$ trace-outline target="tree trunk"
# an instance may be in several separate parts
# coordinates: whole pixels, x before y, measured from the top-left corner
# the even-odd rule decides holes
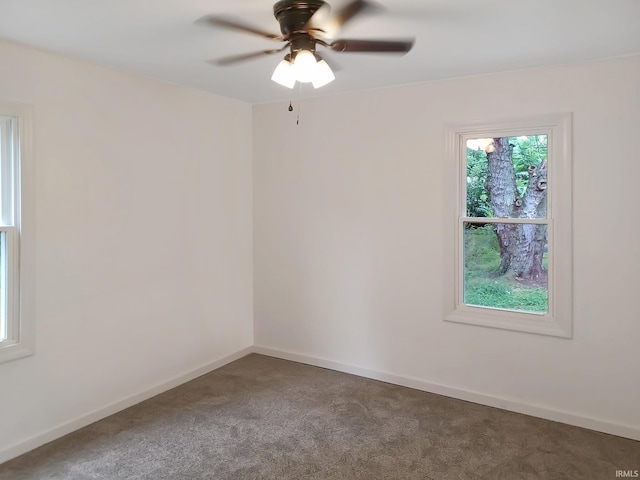
[[[494,217],[511,217],[512,215],[517,193],[515,172],[512,159],[513,146],[509,144],[508,138],[494,138],[493,151],[487,153],[488,171],[486,182],[486,188],[489,193]],[[515,242],[515,235],[516,225],[496,223],[492,225],[499,242],[501,262],[496,274],[503,275],[510,269],[513,246]]]
[[[516,230],[516,241],[511,266],[516,275],[525,280],[540,282],[546,282],[546,272],[542,265],[542,261],[547,238],[547,225],[520,224]],[[544,218],[546,214],[546,181],[547,167],[546,162],[538,169],[532,166],[529,169],[529,179],[519,218]]]
[[[492,139],[495,141],[487,153],[488,169],[486,188],[489,193],[494,217],[503,218],[546,218],[546,189],[547,169],[546,162],[537,170],[533,165],[529,169],[529,177],[527,187],[523,197],[518,193],[515,170],[512,157],[513,148],[506,137]],[[494,223],[493,228],[497,236],[500,249],[501,263],[495,274],[502,275],[510,272],[520,279],[539,282],[546,282],[546,272],[542,266],[542,262],[547,236],[547,225]]]

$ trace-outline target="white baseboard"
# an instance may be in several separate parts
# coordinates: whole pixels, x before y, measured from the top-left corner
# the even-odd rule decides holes
[[[583,416],[568,412],[523,402],[522,400],[502,398],[481,393],[428,382],[420,379],[402,376],[363,368],[326,359],[268,347],[254,346],[253,352],[264,355],[329,369],[402,386],[488,406],[593,430],[622,437],[640,441],[640,429],[614,423],[604,420]]]
[[[98,409],[39,434],[14,444],[0,451],[0,464],[54,440],[125,409],[196,378],[241,358],[253,352],[253,347],[248,347],[239,351],[172,378],[150,388]]]
[[[640,441],[640,429],[549,408],[526,403],[519,400],[501,398],[485,394],[428,382],[424,380],[376,371],[313,356],[260,346],[249,347],[180,375],[140,392],[81,416],[42,433],[16,443],[0,451],[0,464],[54,440],[180,385],[252,353],[256,353],[342,372],[458,399],[572,425]]]

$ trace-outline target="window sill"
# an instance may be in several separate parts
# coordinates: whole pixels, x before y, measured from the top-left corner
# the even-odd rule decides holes
[[[21,343],[10,343],[6,342],[7,344],[0,343],[0,364],[33,355],[34,351],[30,346],[25,345]]]
[[[473,307],[464,305],[457,308],[449,314],[445,316],[445,321],[516,331],[566,338],[572,338],[571,322],[563,322],[548,314],[522,313],[509,310],[495,309],[483,307]]]

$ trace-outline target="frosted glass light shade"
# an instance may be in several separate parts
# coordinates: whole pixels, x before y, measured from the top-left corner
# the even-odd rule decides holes
[[[323,60],[319,60],[316,65],[314,77],[312,81],[314,88],[319,88],[331,82],[335,79],[335,76],[328,64]]]
[[[317,62],[313,52],[306,50],[301,50],[296,53],[293,65],[294,72],[297,80],[302,83],[308,83],[312,81],[316,74]]]
[[[277,66],[271,78],[274,81],[279,84],[291,89],[294,87],[296,80],[296,75],[294,71],[294,67],[292,63],[286,60],[282,60]]]

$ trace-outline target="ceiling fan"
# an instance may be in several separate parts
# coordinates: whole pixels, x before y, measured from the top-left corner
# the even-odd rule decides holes
[[[376,9],[377,5],[365,0],[351,0],[333,12],[329,4],[322,0],[281,0],[273,5],[274,16],[280,24],[281,35],[273,34],[226,17],[211,15],[204,17],[198,21],[217,27],[222,27],[241,31],[284,43],[280,48],[260,51],[220,58],[213,63],[220,65],[228,65],[266,55],[276,54],[289,48],[289,52],[278,65],[273,73],[272,80],[292,89],[296,82],[312,83],[316,89],[336,79],[329,66],[316,51],[318,46],[337,52],[391,53],[404,54],[410,51],[414,43],[414,39],[395,40],[341,39],[333,40],[334,36],[341,27],[359,14]]]

